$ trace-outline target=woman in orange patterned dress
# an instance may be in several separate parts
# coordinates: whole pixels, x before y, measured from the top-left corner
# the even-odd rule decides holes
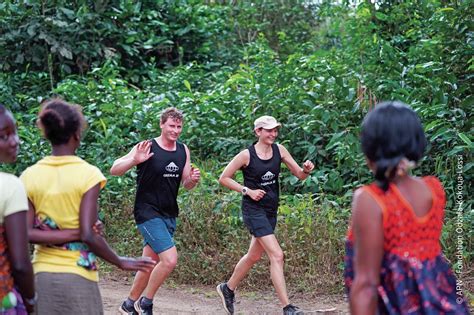
[[[369,167],[374,174],[375,182],[356,190],[353,199],[351,223],[346,244],[345,273],[345,284],[350,296],[351,314],[468,314],[466,302],[456,289],[456,280],[453,272],[441,251],[440,238],[443,222],[445,202],[445,195],[442,185],[436,177],[430,176],[420,178],[408,175],[408,171],[422,158],[426,145],[426,140],[421,123],[415,112],[404,104],[397,102],[386,102],[379,105],[366,116],[362,124],[361,143]]]

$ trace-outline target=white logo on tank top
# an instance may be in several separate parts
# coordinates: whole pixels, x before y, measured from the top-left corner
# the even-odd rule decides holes
[[[276,182],[275,178],[275,174],[274,174],[269,171],[267,171],[261,178],[263,182],[259,184],[262,186],[265,186],[273,184],[277,183]]]
[[[176,172],[180,169],[179,168],[174,162],[172,162],[168,164],[165,168],[168,172]]]
[[[274,174],[269,171],[268,171],[261,177],[263,181],[268,181],[274,178],[275,176]]]

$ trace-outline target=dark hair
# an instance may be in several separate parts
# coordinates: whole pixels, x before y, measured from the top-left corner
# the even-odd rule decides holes
[[[9,115],[13,118],[13,114],[12,113],[6,106],[1,103],[0,104],[0,114],[4,114]]]
[[[403,157],[414,162],[418,162],[422,157],[427,144],[426,138],[419,118],[416,113],[405,104],[397,101],[390,101],[377,104],[375,109],[369,112],[365,117],[362,124],[361,141],[362,150],[368,159],[376,164],[375,178],[382,189],[386,191],[390,182],[395,175],[397,166]]]
[[[174,107],[172,107],[165,109],[162,113],[160,118],[160,122],[163,124],[166,123],[167,119],[170,118],[181,121],[183,121],[184,117],[183,113],[181,111]]]
[[[72,136],[79,131],[83,131],[86,125],[86,124],[80,105],[72,105],[61,99],[51,99],[43,103],[38,118],[39,126],[43,131],[46,138],[54,145],[66,144]]]

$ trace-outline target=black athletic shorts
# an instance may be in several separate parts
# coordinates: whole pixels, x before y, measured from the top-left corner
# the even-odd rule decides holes
[[[256,237],[262,237],[268,235],[273,234],[276,226],[277,220],[277,211],[271,211],[271,212],[259,209],[254,209],[250,210],[242,211],[244,223],[252,235]]]

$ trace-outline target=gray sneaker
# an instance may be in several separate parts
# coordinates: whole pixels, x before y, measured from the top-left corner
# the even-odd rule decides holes
[[[153,315],[153,304],[150,305],[145,307],[142,307],[141,301],[143,298],[142,296],[141,298],[137,300],[134,304],[134,307],[136,311],[137,311],[139,315]]]
[[[124,315],[139,315],[137,311],[135,310],[133,304],[131,307],[127,307],[126,302],[127,301],[124,301],[119,309],[119,312]]]
[[[289,304],[283,308],[283,314],[286,315],[303,315],[304,313],[302,310],[295,306],[291,304]]]
[[[221,298],[225,311],[226,310],[227,314],[231,315],[234,314],[234,307],[233,305],[235,301],[235,296],[234,292],[229,289],[226,284],[227,283],[220,283],[216,288],[216,289],[218,293]]]

